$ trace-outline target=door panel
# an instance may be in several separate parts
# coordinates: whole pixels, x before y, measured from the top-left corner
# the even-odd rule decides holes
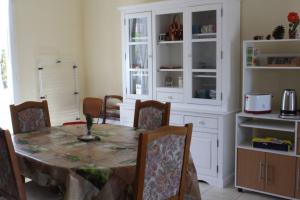
[[[264,181],[265,175],[264,171],[265,161],[265,153],[261,152],[254,151],[242,149],[238,149],[237,156],[238,161],[237,162],[237,185],[239,186],[246,187],[259,190],[263,190],[264,188]]]
[[[147,12],[143,13],[129,14],[125,16],[126,22],[124,26],[125,30],[125,48],[126,78],[126,92],[127,98],[140,99],[151,98],[152,94],[152,87],[150,83],[152,82],[152,55],[151,20],[151,13]]]
[[[295,194],[295,197],[298,199],[300,199],[300,158],[297,159],[297,163],[296,178],[296,183],[295,192],[296,190]]]
[[[297,143],[297,154],[300,155],[300,138],[298,138]]]
[[[201,177],[201,175],[216,176],[217,176],[217,135],[205,133],[201,133],[197,132],[196,136],[192,138],[191,147],[191,152],[197,171],[198,177]]]
[[[294,197],[295,192],[295,188],[296,174],[295,175],[296,167],[296,157],[284,156],[275,154],[271,154],[267,153],[266,156],[266,166],[265,191],[267,192],[274,193],[280,195],[292,197]]]

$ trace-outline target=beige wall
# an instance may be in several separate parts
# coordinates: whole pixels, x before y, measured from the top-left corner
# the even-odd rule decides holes
[[[76,61],[79,66],[83,67],[83,47],[82,42],[83,38],[82,31],[82,0],[13,0],[14,12],[16,48],[17,50],[15,56],[17,56],[17,72],[18,84],[20,92],[20,101],[39,99],[37,64],[38,60],[41,55],[53,55],[59,58],[67,58]],[[84,91],[84,70],[81,70],[81,91]]]
[[[241,11],[241,31],[242,39],[252,39],[254,35],[262,35],[267,36],[265,35],[271,34],[274,28],[279,25],[284,25],[286,28],[286,39],[288,36],[288,25],[287,16],[290,11],[295,11],[300,13],[300,0],[242,0]]]
[[[88,96],[97,96],[101,97],[107,94],[122,94],[121,39],[121,35],[120,12],[116,9],[121,6],[147,2],[151,2],[156,0],[15,0],[16,35],[17,41],[17,52],[20,74],[19,81],[21,83],[21,94],[22,100],[32,99],[38,97],[38,84],[36,68],[36,59],[40,54],[53,53],[63,57],[74,57],[83,69],[81,72],[81,83],[82,91]],[[242,39],[250,39],[255,35],[265,35],[270,34],[275,26],[282,24],[287,27],[287,22],[286,17],[288,12],[294,10],[300,12],[300,0],[242,0],[241,13],[241,28]]]

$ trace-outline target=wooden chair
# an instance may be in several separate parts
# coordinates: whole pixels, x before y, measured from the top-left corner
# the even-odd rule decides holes
[[[18,105],[10,105],[11,117],[13,128],[14,134],[34,131],[42,129],[46,127],[51,127],[51,125],[47,101],[37,102],[32,101],[28,101]]]
[[[135,106],[134,124],[134,128],[139,128],[149,130],[153,130],[161,127],[169,125],[170,112],[170,108],[171,104],[167,102],[168,103],[161,103],[157,101],[152,100],[141,102],[141,100],[137,100]]]
[[[32,182],[28,183],[25,185],[21,176],[20,169],[19,169],[17,157],[15,153],[10,134],[8,131],[5,131],[0,128],[0,169],[1,167],[0,174],[0,200],[2,196],[3,198],[9,200],[23,200],[30,199],[34,200],[38,199],[49,200],[54,200],[63,199],[60,195],[52,193],[48,188],[42,187],[37,185]]]
[[[192,131],[192,124],[188,124],[183,127],[177,127],[167,126],[160,128],[155,131],[140,134],[137,161],[136,179],[135,192],[135,199],[138,200],[144,199],[145,200],[155,199],[178,200],[184,200],[184,192],[185,178],[188,168],[189,155]]]
[[[120,109],[119,105],[116,104],[121,103],[123,102],[123,98],[122,96],[114,95],[106,95],[104,99],[104,106],[103,119],[102,124],[105,124],[107,119],[118,120],[120,120]]]
[[[93,117],[91,118],[96,118],[98,119],[97,123],[98,123],[102,112],[103,104],[103,100],[99,98],[90,97],[86,97],[83,102],[83,114],[85,115],[89,114]]]

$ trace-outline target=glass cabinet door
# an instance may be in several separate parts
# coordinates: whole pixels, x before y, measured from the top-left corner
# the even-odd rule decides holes
[[[199,7],[191,11],[191,31],[191,64],[191,95],[192,101],[211,102],[215,103],[220,100],[219,82],[220,82],[219,66],[220,66],[220,36],[220,8],[217,6]]]
[[[151,66],[152,68],[151,53],[152,49],[151,48],[151,17],[150,13],[140,13],[126,16],[125,29],[127,33],[126,46],[126,77],[127,81],[126,88],[126,93],[127,97],[136,99],[140,99],[149,98],[151,94]]]

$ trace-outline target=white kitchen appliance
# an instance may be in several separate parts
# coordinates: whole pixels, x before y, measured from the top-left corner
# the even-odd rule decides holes
[[[271,106],[272,94],[265,94],[254,93],[250,94],[246,94],[245,97],[245,104],[244,111],[248,113],[260,114],[269,113],[271,112]]]

